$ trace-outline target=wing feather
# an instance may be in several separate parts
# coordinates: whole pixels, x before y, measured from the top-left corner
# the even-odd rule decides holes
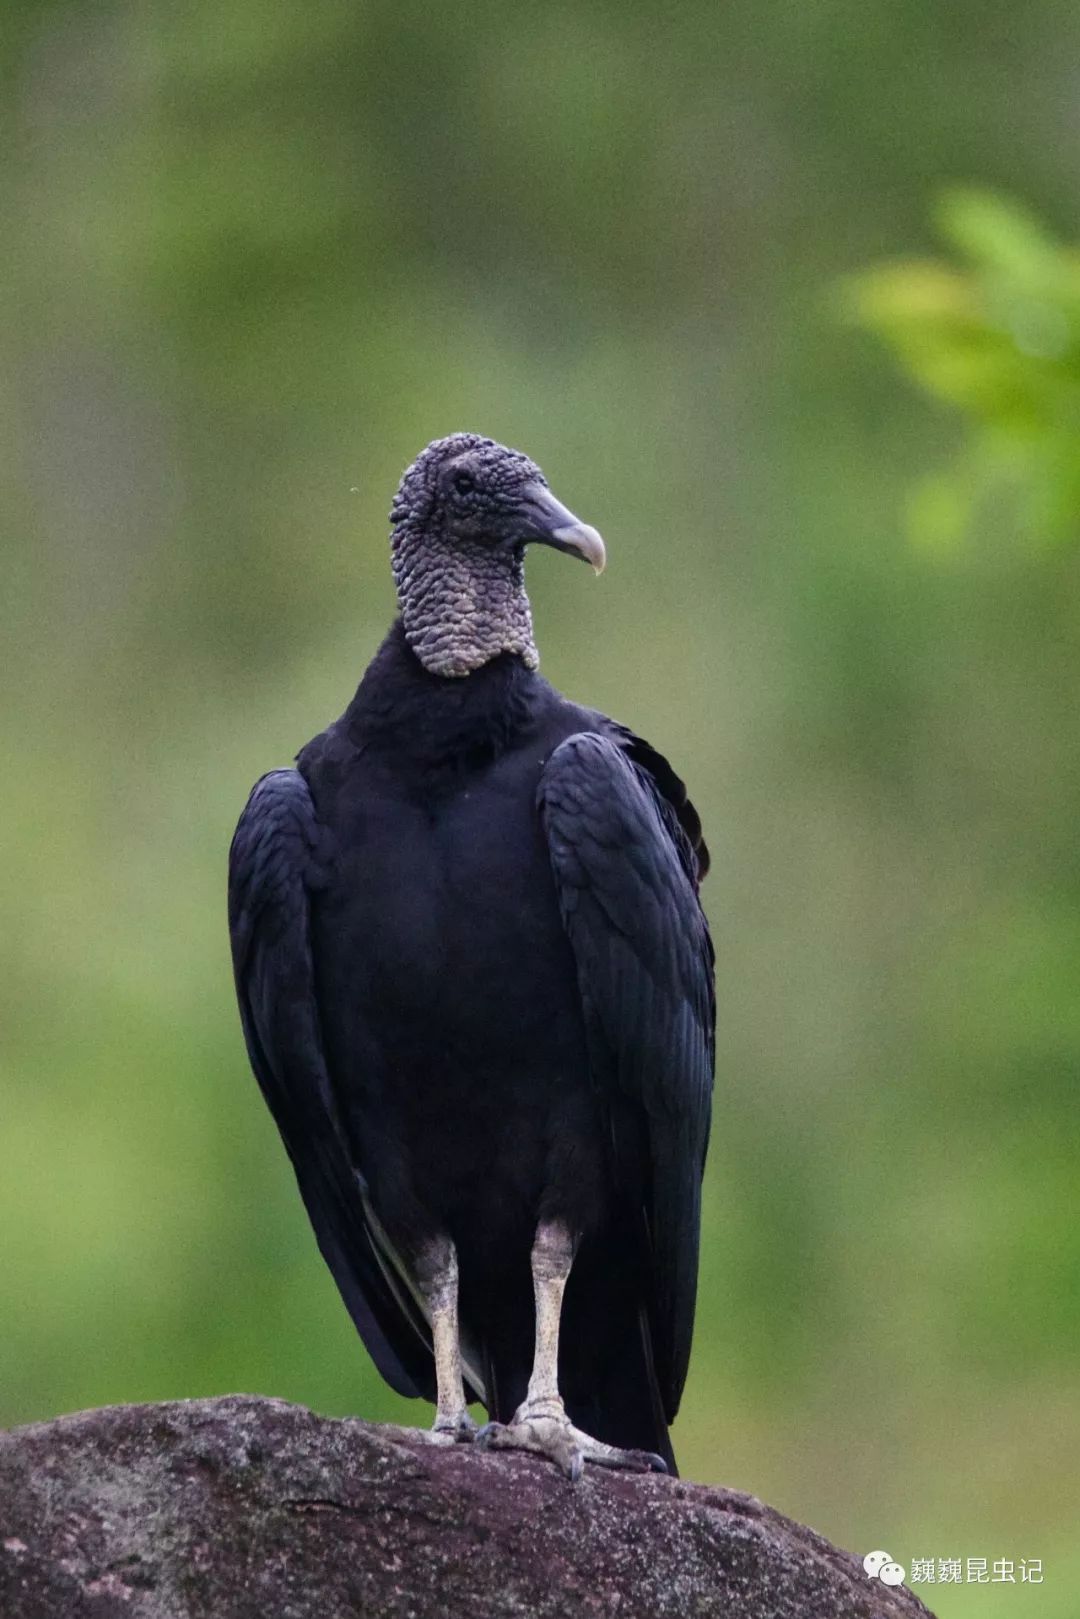
[[[542,773],[538,798],[564,921],[575,956],[595,1083],[615,1099],[631,1100],[643,1111],[650,1175],[642,1193],[652,1259],[651,1296],[648,1309],[658,1379],[668,1421],[675,1415],[687,1371],[696,1297],[702,1175],[709,1128],[714,1059],[713,953],[707,925],[696,894],[705,859],[699,822],[680,780],[661,757],[629,732],[616,731],[614,737],[592,732],[575,733],[556,748]]]
[[[328,854],[307,785],[298,771],[282,769],[266,774],[254,787],[231,844],[229,864],[229,914],[236,985],[246,1043],[254,1072],[280,1131],[321,1250],[357,1328],[382,1376],[401,1395],[434,1397],[429,1331],[417,1304],[403,1284],[394,1254],[385,1250],[366,1208],[366,1187],[355,1168],[324,1055],[310,942],[309,897],[321,882]]]

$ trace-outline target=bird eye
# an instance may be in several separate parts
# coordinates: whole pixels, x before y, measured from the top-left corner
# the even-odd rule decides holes
[[[473,491],[475,487],[475,480],[468,472],[457,472],[453,478],[453,487],[457,493],[464,495]]]

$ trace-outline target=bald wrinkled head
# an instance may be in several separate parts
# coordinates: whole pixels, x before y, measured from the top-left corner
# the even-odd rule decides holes
[[[528,543],[542,543],[587,560],[598,573],[606,562],[603,544],[597,531],[582,523],[553,496],[539,467],[525,455],[474,433],[457,433],[429,444],[404,473],[391,509],[393,570],[407,640],[422,663],[433,673],[461,678],[505,651],[519,655],[531,669],[539,663],[524,584],[523,553]]]

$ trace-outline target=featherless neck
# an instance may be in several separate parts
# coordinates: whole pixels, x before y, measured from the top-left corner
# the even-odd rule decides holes
[[[513,654],[531,671],[539,664],[520,553],[497,549],[478,541],[441,541],[402,526],[393,534],[392,563],[405,637],[415,656],[430,674],[457,680],[478,670],[503,654]]]

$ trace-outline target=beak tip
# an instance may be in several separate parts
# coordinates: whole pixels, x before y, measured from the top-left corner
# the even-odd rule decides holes
[[[567,548],[572,550],[591,566],[597,577],[603,572],[606,565],[606,552],[604,543],[598,531],[590,525],[582,523],[569,524],[553,531],[553,538]]]

